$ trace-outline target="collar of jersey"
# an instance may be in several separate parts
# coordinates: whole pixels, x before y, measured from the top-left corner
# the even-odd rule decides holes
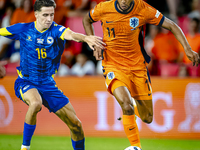
[[[42,33],[49,29],[50,28],[48,28],[43,31],[39,31],[41,30],[37,29],[36,25],[36,21],[33,23],[35,24],[35,28],[38,32]]]
[[[125,12],[122,11],[118,9],[117,5],[118,3],[118,1],[116,0],[115,3],[115,8],[117,11],[118,12],[122,14],[127,14],[131,12],[133,10],[134,6],[134,0],[131,5],[133,5],[131,9],[129,11]]]

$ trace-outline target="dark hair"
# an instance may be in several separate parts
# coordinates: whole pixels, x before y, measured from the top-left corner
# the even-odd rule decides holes
[[[33,10],[33,0],[29,0],[30,4],[30,8],[29,12]],[[24,9],[24,4],[25,0],[22,0],[21,3],[20,8],[23,9]]]
[[[54,0],[36,0],[34,6],[34,11],[41,11],[41,8],[44,7],[52,7],[56,8],[56,2],[55,4]]]
[[[200,23],[200,20],[199,19],[194,17],[193,19],[192,17],[192,21],[195,21],[197,23],[197,27]]]

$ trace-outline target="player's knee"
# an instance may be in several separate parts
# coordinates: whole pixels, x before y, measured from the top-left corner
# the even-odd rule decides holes
[[[35,102],[31,102],[29,106],[30,107],[33,109],[34,113],[36,113],[40,111],[42,107],[42,102],[40,101],[33,101]]]
[[[150,124],[153,120],[153,114],[151,113],[146,113],[148,114],[141,115],[141,118],[143,122]]]
[[[82,129],[82,124],[80,120],[76,120],[70,128],[70,130],[74,133],[80,133]]]
[[[134,113],[134,109],[132,105],[129,103],[124,103],[122,107],[123,114],[128,115],[132,115]]]

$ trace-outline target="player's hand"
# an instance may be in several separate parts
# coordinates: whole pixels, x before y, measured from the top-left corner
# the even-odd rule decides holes
[[[6,70],[4,66],[5,65],[7,64],[7,61],[0,61],[0,78],[3,78],[6,74]]]
[[[102,40],[102,38],[97,36],[91,35],[90,36],[86,36],[85,39],[85,41],[93,51],[95,46],[97,48],[103,49],[105,48],[104,45],[106,45]]]
[[[195,66],[196,65],[197,67],[200,62],[200,59],[199,54],[190,49],[186,49],[188,50],[185,50],[185,52],[189,60],[191,60],[193,62],[193,66]]]
[[[3,78],[6,74],[6,70],[4,66],[2,65],[0,65],[0,78]]]
[[[103,49],[102,49],[98,47],[94,46],[93,56],[97,59],[95,60],[102,60],[103,59],[103,55],[102,57],[103,53]]]

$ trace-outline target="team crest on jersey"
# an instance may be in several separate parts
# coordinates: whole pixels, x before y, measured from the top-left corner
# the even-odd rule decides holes
[[[107,74],[107,78],[111,80],[115,78],[114,72],[110,72]]]
[[[136,28],[139,24],[139,19],[135,17],[134,17],[130,19],[130,26],[134,28]]]
[[[47,43],[50,44],[52,44],[54,41],[53,37],[49,36],[47,39]]]

